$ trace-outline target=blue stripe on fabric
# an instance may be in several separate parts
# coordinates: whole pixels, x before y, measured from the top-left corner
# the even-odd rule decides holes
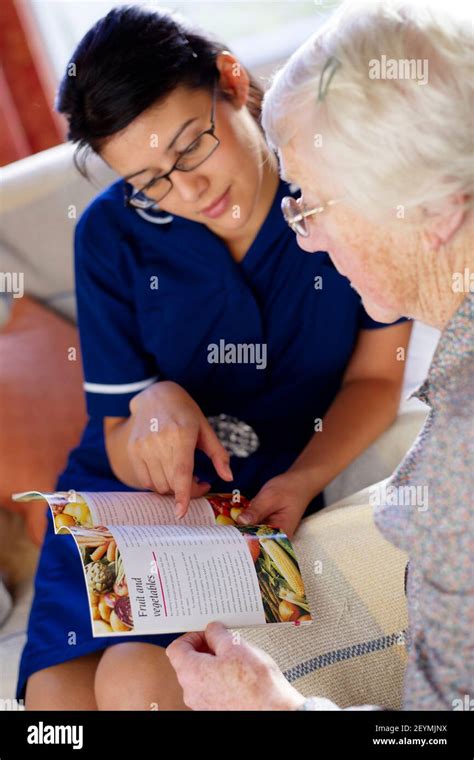
[[[367,654],[387,649],[395,644],[399,644],[402,636],[404,643],[406,640],[406,630],[390,634],[371,641],[359,643],[348,647],[331,651],[310,659],[303,663],[294,666],[283,672],[288,681],[292,682],[317,670],[333,664],[341,662]]]

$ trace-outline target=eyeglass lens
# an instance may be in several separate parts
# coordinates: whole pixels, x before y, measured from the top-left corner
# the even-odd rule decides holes
[[[197,168],[212,154],[219,144],[215,137],[209,133],[205,133],[197,138],[186,150],[180,157],[174,168],[183,172],[189,172]],[[171,189],[172,183],[170,179],[166,178],[161,178],[156,181],[145,191],[140,191],[131,198],[131,204],[140,207],[153,203],[157,203],[165,197]]]

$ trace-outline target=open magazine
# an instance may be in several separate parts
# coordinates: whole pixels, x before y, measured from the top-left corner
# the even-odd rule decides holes
[[[46,500],[52,512],[56,533],[71,533],[81,558],[88,595],[93,636],[138,635],[203,630],[210,621],[218,620],[229,627],[241,627],[277,623],[305,624],[312,620],[294,548],[285,534],[269,526],[242,526],[234,521],[250,503],[240,494],[212,494],[204,498],[192,499],[187,515],[179,520],[174,512],[175,498],[150,492],[83,492],[70,491],[51,493],[27,492],[12,495],[16,501]]]

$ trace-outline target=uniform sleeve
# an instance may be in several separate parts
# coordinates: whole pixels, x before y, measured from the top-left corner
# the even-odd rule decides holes
[[[130,416],[129,404],[132,397],[159,379],[155,361],[143,348],[134,301],[133,280],[130,261],[126,262],[126,242],[122,240],[118,227],[102,213],[92,205],[82,216],[76,228],[75,239],[75,270],[78,322],[84,374],[84,385],[88,413],[92,416]]]

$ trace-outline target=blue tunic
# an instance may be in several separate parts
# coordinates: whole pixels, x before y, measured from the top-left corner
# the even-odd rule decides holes
[[[238,488],[249,497],[254,496],[265,482],[287,469],[312,437],[316,420],[322,418],[338,391],[360,330],[385,327],[368,316],[347,279],[339,275],[326,253],[309,254],[301,250],[280,212],[281,197],[292,193],[290,187],[281,180],[268,215],[243,260],[237,264],[222,241],[204,225],[178,217],[163,225],[123,205],[123,181],[118,181],[96,198],[85,211],[76,227],[75,260],[78,318],[89,420],[79,445],[71,454],[65,471],[58,480],[57,490],[130,490],[112,474],[106,455],[102,429],[104,416],[128,416],[130,398],[158,379],[174,380],[189,392],[206,416],[228,415],[252,426],[260,445],[250,456],[231,456],[234,483],[220,481],[203,452],[196,453],[195,472],[217,491]],[[27,641],[22,655],[16,698],[23,698],[27,679],[32,672],[126,641],[142,641],[167,646],[176,635],[92,638],[83,571],[71,536],[55,536],[48,509],[48,527],[35,579],[35,594],[29,620]],[[259,346],[257,354],[242,353],[237,364],[239,346]],[[322,494],[309,506],[307,513],[323,506]]]

